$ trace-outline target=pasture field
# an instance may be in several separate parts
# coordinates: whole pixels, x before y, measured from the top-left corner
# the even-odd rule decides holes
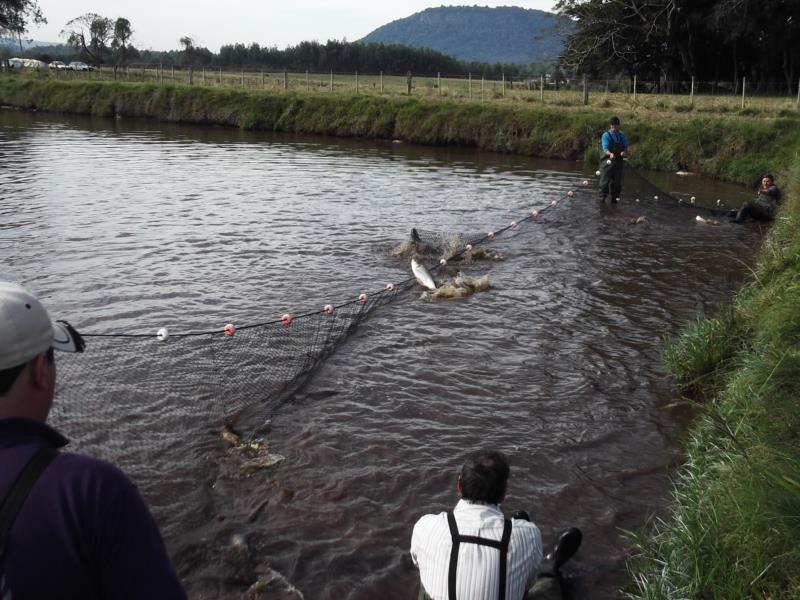
[[[483,79],[477,75],[471,78],[431,75],[412,75],[410,95],[408,76],[331,72],[319,73],[245,69],[237,70],[202,67],[192,68],[167,65],[138,65],[122,68],[103,67],[87,72],[52,70],[43,71],[27,70],[3,73],[1,77],[68,80],[115,81],[212,87],[315,94],[354,94],[393,97],[413,97],[422,99],[490,103],[499,105],[552,107],[564,110],[604,109],[609,112],[628,111],[680,115],[742,115],[765,118],[800,114],[800,93],[788,92],[785,85],[775,83],[762,89],[748,89],[748,82],[661,82],[643,81],[634,83],[629,80],[587,80],[585,95],[583,80],[560,83],[559,87],[541,77],[522,80]]]

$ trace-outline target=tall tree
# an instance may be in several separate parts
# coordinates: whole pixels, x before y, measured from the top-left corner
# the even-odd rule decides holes
[[[113,38],[114,30],[114,24],[110,19],[94,13],[86,13],[68,22],[60,35],[67,37],[67,44],[89,57],[90,61],[98,64],[102,63],[105,52],[108,48],[109,41]]]
[[[179,43],[183,46],[183,63],[186,65],[191,65],[193,58],[195,46],[194,39],[189,36],[184,36],[179,39]]]
[[[665,70],[669,55],[669,38],[673,22],[672,16],[676,8],[676,0],[559,0],[555,9],[577,22],[577,28],[567,39],[561,62],[572,71],[597,75],[624,72],[630,75],[641,74],[656,76]]]
[[[28,23],[41,24],[48,23],[35,0],[0,0],[0,33],[7,33],[18,39],[21,54],[23,51],[22,38],[23,34],[27,32]]]
[[[118,57],[117,64],[126,65],[128,46],[133,33],[129,19],[118,17],[114,23],[113,39],[111,45],[113,49],[118,50]]]

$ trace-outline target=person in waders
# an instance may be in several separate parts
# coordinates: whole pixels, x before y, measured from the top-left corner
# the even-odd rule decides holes
[[[428,514],[421,517],[414,526],[411,542],[411,555],[420,572],[420,599],[443,600],[522,600],[530,586],[535,582],[543,561],[542,537],[538,528],[521,510],[510,519],[506,518],[499,506],[505,496],[510,469],[506,456],[497,451],[483,451],[471,455],[461,469],[455,488],[461,497],[454,509],[437,514]]]
[[[756,199],[746,202],[740,209],[730,212],[731,222],[742,223],[751,218],[757,221],[768,222],[773,220],[774,213],[781,200],[782,192],[774,182],[774,177],[770,174],[765,174],[761,180]]]
[[[601,144],[603,153],[600,163],[600,178],[599,199],[603,203],[610,193],[611,203],[616,203],[621,196],[622,191],[624,164],[624,159],[627,155],[628,149],[628,141],[624,132],[620,130],[620,119],[616,116],[612,116],[609,121],[609,129],[602,135]]]

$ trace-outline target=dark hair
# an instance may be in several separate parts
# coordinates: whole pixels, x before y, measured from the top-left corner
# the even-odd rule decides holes
[[[774,178],[772,174],[771,173],[767,173],[762,176],[762,179],[767,178],[773,181],[774,181]]]
[[[609,120],[609,123],[613,125],[618,125],[620,124],[620,120],[619,117],[615,116],[611,116]]]
[[[24,368],[30,361],[27,361],[23,363],[6,369],[0,370],[0,397],[5,396],[14,384]],[[52,347],[47,350],[46,355],[47,359],[51,364],[54,360],[54,350]]]
[[[503,453],[498,451],[481,451],[470,455],[461,470],[460,480],[462,497],[466,500],[499,504],[505,495],[507,481],[510,474],[510,468],[507,459]]]

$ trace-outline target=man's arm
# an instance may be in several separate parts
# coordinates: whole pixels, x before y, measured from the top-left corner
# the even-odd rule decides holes
[[[777,186],[773,184],[767,188],[760,191],[758,194],[768,196],[776,200],[780,200],[781,196],[781,191]]]
[[[610,144],[611,140],[610,136],[608,132],[604,132],[601,137],[601,146],[604,153],[604,157],[613,156],[609,149]]]

